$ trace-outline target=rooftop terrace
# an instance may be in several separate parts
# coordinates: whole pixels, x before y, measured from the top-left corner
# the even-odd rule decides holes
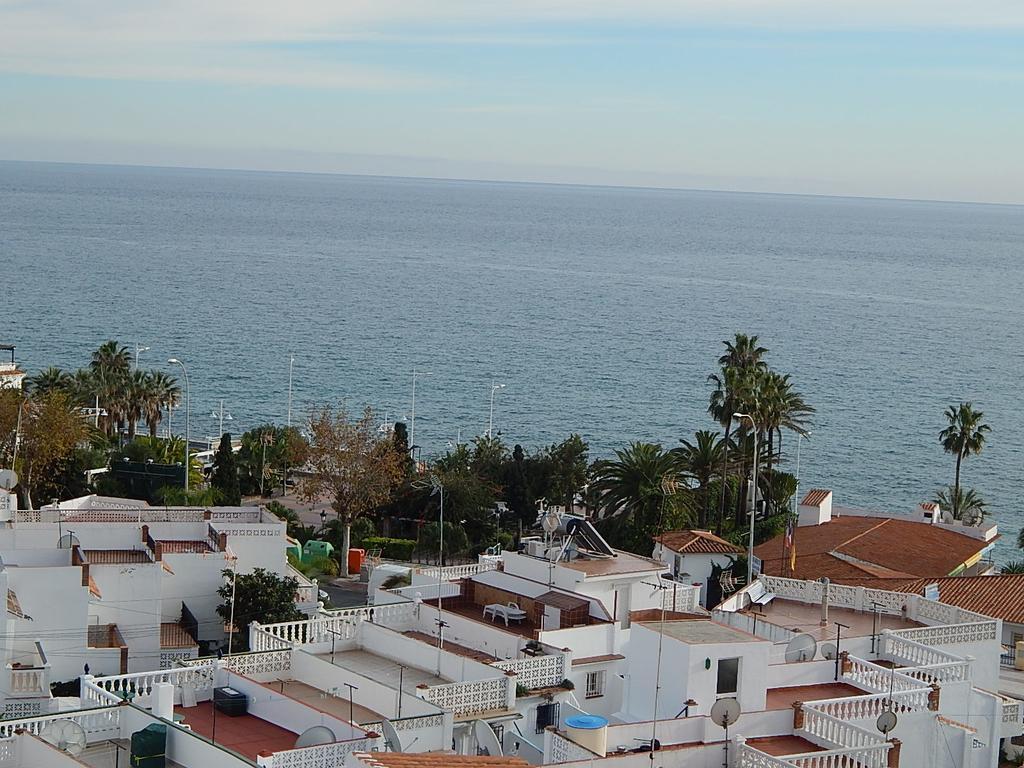
[[[861,612],[845,608],[830,606],[828,612],[828,625],[823,627],[820,625],[821,609],[819,605],[776,598],[767,605],[744,609],[741,613],[757,618],[757,622],[764,621],[790,630],[794,632],[810,634],[819,641],[835,639],[836,631],[835,622],[840,622],[849,628],[843,630],[843,637],[870,636],[876,626],[878,632],[887,629],[897,630],[924,626],[923,624],[894,615],[881,614],[876,617],[872,612]]]
[[[175,707],[175,714],[183,716],[183,723],[190,726],[192,730],[219,745],[244,756],[254,762],[261,751],[277,752],[294,748],[297,734],[249,714],[231,717],[222,713],[215,713],[211,702],[206,701],[189,708]]]

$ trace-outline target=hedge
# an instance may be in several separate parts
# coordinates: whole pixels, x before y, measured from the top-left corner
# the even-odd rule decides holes
[[[377,549],[382,549],[381,556],[385,558],[407,562],[411,560],[416,543],[414,540],[383,537],[366,537],[361,543],[366,550]]]

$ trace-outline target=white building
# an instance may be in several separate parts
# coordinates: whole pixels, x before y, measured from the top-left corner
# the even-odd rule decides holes
[[[23,389],[23,381],[26,375],[26,373],[18,368],[15,358],[15,349],[14,345],[0,344],[0,354],[10,353],[10,361],[0,361],[0,389]]]
[[[708,587],[715,569],[728,570],[735,562],[737,557],[746,554],[743,549],[707,531],[687,529],[667,532],[656,538],[652,557],[662,562],[676,581],[697,586],[701,591],[700,604],[705,607],[708,603]],[[712,583],[712,590],[718,597],[718,591]]]

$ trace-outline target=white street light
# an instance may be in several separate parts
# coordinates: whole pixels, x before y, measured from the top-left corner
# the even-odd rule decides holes
[[[292,353],[290,356],[289,368],[288,399],[287,422],[287,426],[291,428],[292,406],[292,396],[293,366],[295,358]]]
[[[443,532],[444,518],[444,487],[438,475],[432,475],[430,479],[431,489],[431,495],[438,494],[440,498],[439,531],[438,589],[437,601],[438,613],[438,673],[440,677],[441,661],[441,651],[443,647],[443,633],[445,625],[443,620],[442,605],[443,568],[444,556],[443,548],[444,538]]]
[[[489,423],[487,433],[489,440],[492,436],[493,428],[494,402],[494,398],[496,391],[505,388],[505,384],[496,384],[492,378],[490,394],[490,408]]]
[[[412,402],[410,423],[409,446],[410,451],[414,451],[415,441],[415,408],[416,382],[418,377],[432,376],[432,372],[418,372],[414,367],[413,374],[412,397]],[[415,462],[415,454],[413,458]]]
[[[149,346],[143,346],[136,342],[135,345],[134,370],[138,370],[139,355],[142,352],[151,350]]]
[[[756,423],[750,414],[734,413],[733,417],[741,421],[744,417],[750,421],[753,437],[753,447],[754,445],[752,484],[750,490],[750,526],[748,551],[747,584],[751,584],[753,579],[754,524],[755,526],[758,470],[758,440]]]
[[[219,428],[218,439],[223,436],[224,432],[223,427],[224,420],[232,421],[233,417],[229,412],[225,412],[224,407],[224,401],[222,398],[219,402],[219,411],[214,411],[211,413],[211,417],[219,420]]]
[[[186,495],[189,489],[189,460],[190,446],[189,442],[190,436],[189,424],[190,418],[190,388],[187,370],[183,362],[176,358],[169,358],[168,364],[181,366],[185,381],[186,404],[185,408],[186,412],[185,419],[185,475],[184,486]]]

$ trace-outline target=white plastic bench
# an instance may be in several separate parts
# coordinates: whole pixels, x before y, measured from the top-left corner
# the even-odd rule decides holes
[[[776,597],[775,593],[768,591],[760,580],[754,582],[746,593],[750,599],[751,603],[764,606],[771,602]]]

